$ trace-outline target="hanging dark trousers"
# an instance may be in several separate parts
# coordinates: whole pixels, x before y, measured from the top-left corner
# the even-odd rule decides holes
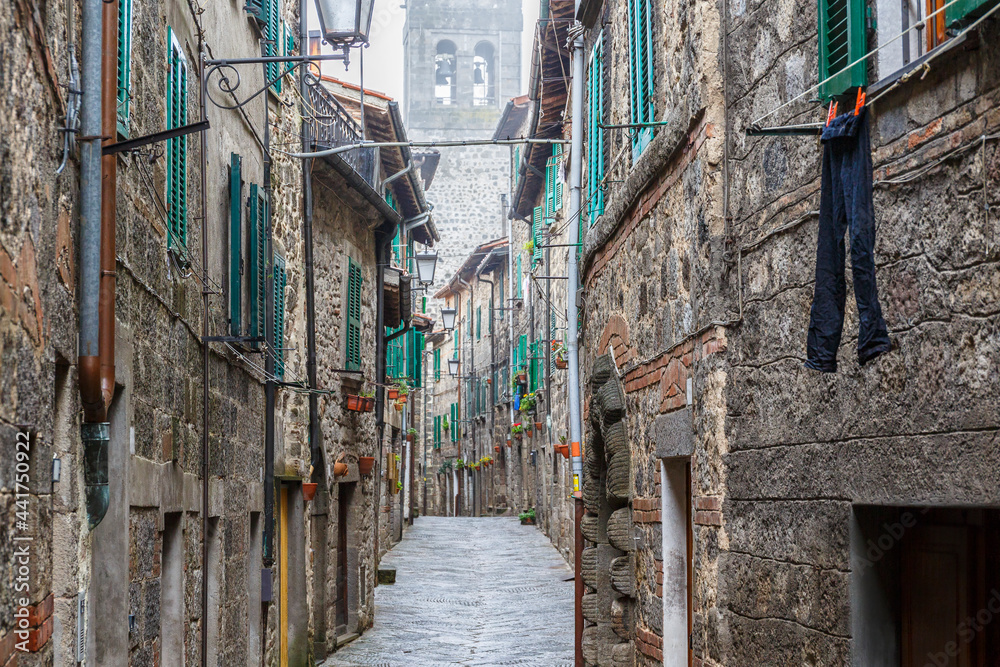
[[[861,365],[890,350],[890,342],[878,299],[874,261],[875,225],[872,195],[872,167],[867,109],[863,108],[857,117],[852,111],[834,118],[822,133],[824,149],[814,297],[808,334],[806,367],[823,372],[835,372],[844,319],[846,297],[844,232],[849,229],[853,284],[859,314],[858,355]]]

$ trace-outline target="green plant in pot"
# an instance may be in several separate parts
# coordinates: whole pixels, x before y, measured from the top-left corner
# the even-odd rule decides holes
[[[520,407],[520,412],[527,414],[533,412],[536,406],[537,400],[535,393],[529,393],[521,398]]]
[[[526,511],[519,514],[520,523],[523,525],[535,525],[536,516],[535,509],[532,507]]]
[[[442,424],[441,426],[444,431],[448,431],[450,427],[450,425],[447,417],[446,415],[443,419]]]
[[[407,432],[407,441],[411,443],[415,441],[418,432],[416,428],[409,428]]]
[[[524,430],[524,426],[520,423],[516,423],[512,425],[511,430],[512,435],[519,439],[523,436]]]
[[[457,470],[461,470],[465,468],[465,463],[463,459],[459,458],[455,460],[455,469]]]

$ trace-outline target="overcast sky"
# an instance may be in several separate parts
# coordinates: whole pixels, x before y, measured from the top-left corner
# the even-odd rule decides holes
[[[370,45],[364,52],[365,88],[384,93],[403,103],[403,30],[406,12],[402,0],[376,0],[370,35]],[[521,89],[520,94],[527,91],[531,43],[533,32],[532,28],[538,16],[540,0],[522,0],[523,15]],[[359,83],[361,66],[358,48],[351,51],[352,60],[349,70],[345,72],[342,62],[325,63],[323,69],[324,74],[355,83]],[[314,4],[308,2],[310,9],[309,29],[319,30],[319,24]]]

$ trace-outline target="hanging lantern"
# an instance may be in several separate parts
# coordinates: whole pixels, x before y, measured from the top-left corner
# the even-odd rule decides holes
[[[449,373],[452,377],[458,376],[460,367],[460,362],[458,358],[453,358],[448,360],[449,369]]]
[[[433,283],[438,256],[436,252],[422,252],[416,254],[415,258],[417,266],[418,279],[421,284],[426,285]]]
[[[367,43],[372,19],[374,0],[316,0],[316,4],[323,36],[326,41],[335,45],[345,45]]]
[[[447,331],[452,331],[455,327],[455,322],[457,311],[453,308],[443,308],[441,312],[444,329]]]

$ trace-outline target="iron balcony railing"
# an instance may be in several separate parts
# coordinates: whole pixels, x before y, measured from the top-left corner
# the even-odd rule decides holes
[[[337,147],[362,141],[363,135],[361,126],[322,84],[308,86],[310,104],[315,114],[312,120],[314,143],[320,149]],[[375,154],[376,148],[357,148],[338,154],[370,185],[375,188]]]

